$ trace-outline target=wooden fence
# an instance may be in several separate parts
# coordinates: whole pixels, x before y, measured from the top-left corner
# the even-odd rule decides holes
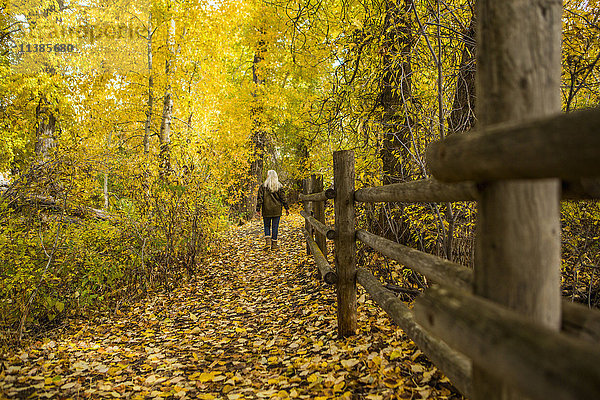
[[[334,190],[322,191],[322,184],[308,184],[301,198],[307,206],[305,210],[307,247],[314,256],[321,275],[326,282],[337,284],[338,334],[343,337],[356,333],[356,283],[360,284],[466,397],[483,400],[512,398],[559,399],[600,399],[600,313],[560,299],[560,199],[598,199],[600,195],[600,108],[560,115],[560,2],[484,1],[477,2],[477,105],[478,127],[475,132],[453,135],[431,144],[426,153],[427,164],[435,179],[431,179],[355,190],[353,151],[338,151],[333,154]],[[415,250],[356,228],[355,202],[449,202],[477,201],[478,214],[475,267],[471,269],[441,258]],[[356,266],[356,240],[437,282],[419,297],[412,311],[369,272]],[[327,227],[322,213],[324,200],[334,198],[335,227]],[[325,238],[335,241],[335,270],[326,261]]]

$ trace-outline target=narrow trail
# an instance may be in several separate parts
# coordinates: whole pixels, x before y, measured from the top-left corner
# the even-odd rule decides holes
[[[117,315],[80,322],[58,337],[38,341],[14,354],[5,354],[0,359],[0,397],[17,398],[171,398],[175,399],[310,398],[384,399],[461,398],[443,375],[432,366],[415,346],[363,293],[359,294],[359,334],[354,338],[337,340],[334,289],[316,280],[316,268],[305,252],[300,231],[303,220],[297,215],[282,219],[280,249],[276,252],[265,252],[262,248],[261,224],[257,220],[231,230],[229,239],[222,246],[219,257],[208,258],[194,278],[171,293],[154,296]]]

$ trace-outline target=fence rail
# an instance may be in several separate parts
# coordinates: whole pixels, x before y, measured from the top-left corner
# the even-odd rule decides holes
[[[301,211],[300,213],[311,226],[318,232],[326,237],[327,239],[332,240],[335,238],[335,230],[334,230],[327,226],[322,222],[317,220],[317,219],[310,215],[305,211]]]
[[[470,396],[472,383],[471,378],[471,363],[467,357],[451,348],[447,344],[431,335],[417,323],[413,312],[389,290],[384,287],[377,278],[364,268],[357,268],[357,282],[362,285],[373,299],[391,318],[417,345],[421,350],[425,354],[445,373],[456,387],[466,396]]]
[[[481,182],[505,179],[529,179],[552,178],[575,179],[600,176],[600,164],[597,157],[600,152],[600,136],[597,131],[600,124],[600,109],[589,109],[531,121],[491,126],[480,131],[451,135],[443,141],[430,144],[426,153],[427,164],[436,179],[446,182],[471,181]]]
[[[445,183],[432,179],[419,180],[399,183],[376,187],[362,188],[355,191],[354,201],[367,203],[384,202],[438,203],[468,201],[476,201],[478,194],[477,184],[473,182]],[[580,179],[561,180],[561,197],[565,200],[579,200],[600,198],[600,178],[582,178]],[[323,194],[319,194],[319,199],[323,198]],[[329,199],[334,197],[326,197]]]
[[[415,306],[417,322],[444,339],[449,344],[468,355],[473,361],[500,376],[507,382],[519,388],[526,394],[535,398],[552,399],[597,399],[600,392],[600,369],[598,365],[600,358],[600,349],[597,345],[574,339],[531,322],[517,313],[483,298],[461,291],[440,287],[432,287],[426,291],[425,295],[418,299]]]
[[[600,311],[593,311],[584,306],[565,299],[562,305],[562,314],[561,331],[569,335],[595,344],[600,346]]]
[[[318,268],[320,275],[325,282],[329,284],[334,284],[338,281],[337,274],[333,270],[325,257],[321,251],[317,244],[312,238],[309,232],[305,229],[303,229],[303,233],[309,247],[310,251],[314,258],[316,264]]]
[[[422,274],[435,282],[442,282],[457,288],[470,290],[472,286],[472,270],[460,265],[447,260],[400,244],[368,232],[364,230],[357,230],[356,235],[357,239],[382,254]]]
[[[431,179],[420,180],[393,184],[383,186],[358,189],[355,193],[354,200],[360,202],[444,202],[471,201],[476,199],[477,193],[476,185],[472,183],[458,183],[452,184],[444,183]]]
[[[305,201],[312,201],[321,202],[326,201],[326,200],[335,198],[335,190],[331,188],[321,192],[308,194],[300,194],[299,196],[300,200]]]

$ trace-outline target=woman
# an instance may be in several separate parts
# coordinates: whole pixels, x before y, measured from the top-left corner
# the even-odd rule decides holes
[[[289,215],[289,207],[286,200],[282,185],[279,181],[276,171],[269,170],[265,181],[260,187],[258,192],[256,210],[260,214],[262,214],[264,224],[265,244],[265,250],[269,249],[274,250],[278,248],[277,240],[279,223],[282,212],[282,205],[286,210],[286,214]]]

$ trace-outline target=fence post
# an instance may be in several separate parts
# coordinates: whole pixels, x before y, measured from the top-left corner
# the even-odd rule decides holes
[[[303,179],[303,186],[302,190],[303,194],[308,194],[312,193],[312,179],[309,177]],[[311,215],[312,207],[312,203],[309,201],[304,201],[303,203],[304,211],[309,215]],[[311,238],[313,237],[313,230],[311,225],[305,219],[305,228],[308,232]],[[308,255],[311,255],[310,248],[307,241],[306,246],[306,251]]]
[[[478,233],[474,272],[474,293],[517,311],[532,321],[553,330],[560,328],[560,245],[559,182],[555,179],[548,180],[498,181],[481,185],[478,221]],[[561,58],[560,38],[561,30],[561,2],[545,1],[538,3],[519,0],[479,0],[477,4],[477,109],[478,123],[480,127],[507,121],[516,122],[528,118],[543,117],[561,110],[560,90]],[[522,394],[502,383],[499,379],[474,363],[473,370],[473,398],[490,400],[523,398]]]
[[[334,177],[334,185],[336,192],[336,197],[334,205],[335,215],[335,229],[336,233],[335,244],[335,257],[336,271],[338,275],[337,292],[337,303],[338,333],[339,337],[345,337],[355,335],[357,326],[356,305],[356,259],[355,226],[354,192],[355,184],[354,157],[353,151],[335,151],[333,155]]]
[[[323,223],[325,223],[325,201],[320,201],[318,202],[313,202],[313,206],[314,218]],[[313,192],[316,193],[323,191],[323,176],[314,174],[311,176]],[[318,232],[315,232],[316,242],[321,251],[326,258],[327,255],[327,250],[326,237],[322,234]]]

